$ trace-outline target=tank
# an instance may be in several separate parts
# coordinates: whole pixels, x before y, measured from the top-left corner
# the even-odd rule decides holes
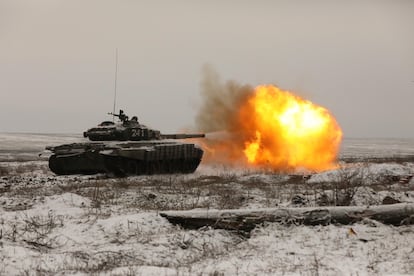
[[[89,129],[82,134],[91,141],[81,143],[73,143],[45,148],[52,153],[49,159],[49,168],[58,175],[81,174],[112,173],[117,176],[151,174],[180,173],[191,173],[196,170],[203,156],[203,150],[194,143],[184,143],[175,139],[201,138],[206,136],[202,134],[161,134],[159,130],[149,128],[139,123],[136,116],[129,119],[121,109],[119,114],[110,114],[119,118],[119,122],[105,121],[95,127]]]

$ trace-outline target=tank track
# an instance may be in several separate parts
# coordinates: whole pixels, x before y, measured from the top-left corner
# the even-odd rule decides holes
[[[117,176],[138,175],[165,174],[179,173],[184,174],[192,173],[196,170],[202,159],[203,151],[192,144],[172,144],[168,145],[160,144],[145,144],[144,148],[138,147],[142,144],[134,144],[131,146],[127,143],[123,144],[118,144],[123,147],[113,146],[107,146],[104,144],[75,144],[63,145],[52,154],[49,159],[49,168],[55,173],[59,175],[82,174],[111,173]],[[147,150],[149,145],[154,146],[152,150]],[[132,153],[129,152],[125,149],[131,149]],[[84,149],[76,152],[75,149]]]
[[[93,158],[86,153],[81,154],[65,155],[64,156],[56,155],[51,155],[49,158],[49,167],[55,174],[60,175],[83,174],[87,174],[87,175],[99,173],[106,173],[107,171],[104,165],[103,158],[98,154],[92,155],[96,158]]]
[[[69,156],[60,156],[52,155],[49,159],[49,168],[55,173],[59,175],[84,174],[111,173],[118,176],[133,175],[171,174],[178,173],[184,174],[193,173],[197,168],[202,159],[195,158],[184,160],[161,160],[151,161],[137,160],[128,158],[107,156],[100,158],[100,161],[94,160],[81,155]]]
[[[179,173],[184,174],[193,173],[197,168],[201,160],[196,158],[188,159],[172,160],[174,159],[148,161],[131,159],[129,158],[107,156],[104,159],[105,167],[107,171],[119,176],[128,175],[141,175],[164,174],[170,174]]]

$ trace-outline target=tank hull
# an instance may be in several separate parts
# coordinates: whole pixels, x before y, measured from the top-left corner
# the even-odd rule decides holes
[[[195,171],[201,161],[204,152],[197,145],[178,142],[154,141],[139,142],[93,143],[68,144],[48,149],[53,153],[49,159],[49,168],[58,175],[81,174],[110,173],[121,176],[126,175],[162,174],[175,173],[191,173]]]

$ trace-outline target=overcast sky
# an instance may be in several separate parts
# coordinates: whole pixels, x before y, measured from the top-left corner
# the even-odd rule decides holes
[[[286,90],[294,91],[312,101],[329,109],[337,119],[347,137],[414,137],[413,111],[414,103],[414,0],[377,1],[214,1],[40,0],[0,0],[0,132],[60,132],[79,133],[110,117],[105,114],[112,111],[114,91],[115,49],[118,48],[119,57],[117,87],[117,106],[131,116],[136,114],[141,122],[165,132],[172,132],[194,124],[194,118],[198,108],[202,67],[206,64],[212,65],[224,81],[231,79],[243,84],[257,85],[273,83]]]

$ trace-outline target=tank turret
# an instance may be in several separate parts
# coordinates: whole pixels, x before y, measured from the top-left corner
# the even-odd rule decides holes
[[[119,122],[105,121],[83,133],[85,138],[89,138],[92,142],[67,144],[45,148],[53,153],[49,159],[49,167],[55,174],[79,174],[112,173],[116,175],[130,175],[172,173],[191,173],[196,170],[203,156],[203,150],[197,145],[193,143],[184,143],[173,139],[204,138],[205,134],[161,134],[159,130],[149,128],[138,122],[136,115],[130,119],[121,109],[119,114],[108,113],[119,118]]]
[[[89,129],[83,133],[84,137],[92,141],[139,141],[150,140],[173,139],[201,138],[206,136],[203,134],[161,134],[159,130],[152,129],[138,122],[138,118],[134,115],[129,121],[129,117],[120,109],[119,114],[109,113],[108,114],[119,118],[120,122],[116,123],[109,121],[105,121],[95,127]]]

